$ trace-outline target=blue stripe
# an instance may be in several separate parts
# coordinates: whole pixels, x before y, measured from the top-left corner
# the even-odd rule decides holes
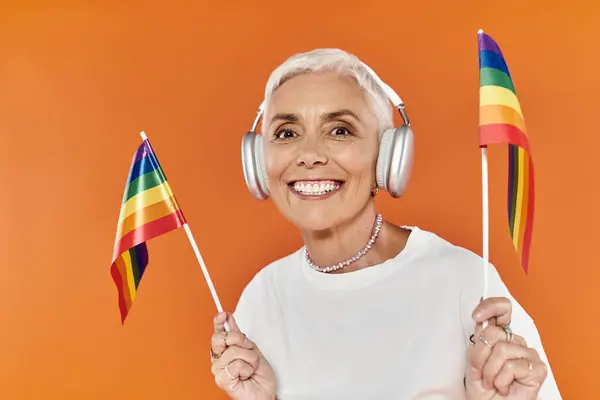
[[[518,146],[513,145],[509,144],[508,152],[509,154],[508,191],[508,218],[510,233],[512,238],[515,220],[514,219],[515,216],[513,211],[515,206],[516,197],[515,195],[516,187],[518,179],[518,169],[519,167],[516,162],[518,159]]]
[[[142,158],[134,163],[131,169],[128,181],[129,184],[139,177],[147,173],[155,170],[157,166],[155,159],[152,153],[148,153]]]
[[[510,73],[507,65],[503,57],[496,53],[488,50],[479,51],[479,64],[480,68],[494,68],[499,70],[505,73],[510,77]]]
[[[146,242],[143,242],[138,245],[134,247],[135,253],[136,262],[140,278],[142,277],[148,264],[148,252]]]

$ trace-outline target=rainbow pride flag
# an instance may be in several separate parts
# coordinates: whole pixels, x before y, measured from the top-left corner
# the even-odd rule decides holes
[[[132,161],[119,216],[112,263],[110,268],[111,274],[118,291],[118,302],[121,315],[121,322],[124,323],[136,295],[141,280],[148,264],[148,252],[146,242],[151,239],[183,226],[186,222],[181,209],[175,198],[160,164],[147,138],[142,134],[144,140],[135,153]]]
[[[509,148],[508,209],[508,220],[510,233],[515,249],[520,255],[522,267],[527,274],[534,215],[534,170],[523,115],[513,82],[505,59],[497,43],[488,35],[479,30],[478,35],[480,86],[479,130],[479,137],[480,147],[485,147],[491,144],[508,144]]]

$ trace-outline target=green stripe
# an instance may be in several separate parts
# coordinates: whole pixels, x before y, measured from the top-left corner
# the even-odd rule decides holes
[[[480,86],[486,86],[490,85],[495,86],[500,86],[510,90],[516,94],[516,92],[512,81],[510,77],[504,72],[494,68],[482,68],[480,71]]]
[[[132,197],[146,190],[150,189],[159,185],[163,183],[166,179],[160,168],[159,168],[138,177],[134,180],[128,185],[125,198],[123,202],[124,203]]]

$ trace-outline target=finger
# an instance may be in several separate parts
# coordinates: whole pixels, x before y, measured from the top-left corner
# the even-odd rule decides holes
[[[218,369],[221,369],[235,360],[239,359],[244,361],[250,365],[255,369],[258,368],[260,354],[256,351],[243,348],[235,346],[230,346],[225,350],[220,358],[214,361],[213,365]]]
[[[223,389],[234,389],[236,384],[240,381],[246,380],[253,376],[255,369],[244,361],[238,359],[220,369],[213,365],[212,369],[215,379],[218,386]]]
[[[481,379],[483,368],[494,347],[499,343],[506,343],[507,338],[511,339],[510,343],[522,347],[526,347],[526,341],[521,336],[515,335],[508,335],[504,329],[496,326],[489,326],[485,329],[481,329],[481,324],[479,324],[473,337],[474,345],[470,346],[468,353],[468,358],[470,365],[474,370],[472,375],[474,379]]]
[[[229,314],[227,320],[227,322],[232,332],[241,332],[241,331],[233,315],[231,314]]]
[[[255,343],[248,339],[244,333],[238,332],[230,331],[232,332],[227,332],[213,335],[213,339],[212,343],[214,349],[218,346],[222,346],[227,347],[232,346],[236,346],[248,349],[252,349],[255,347]]]
[[[213,321],[214,329],[214,333],[216,333],[225,332],[225,328],[224,326],[225,322],[227,319],[227,313],[223,312],[216,315]]]
[[[490,390],[493,386],[494,381],[506,362],[510,360],[519,359],[539,360],[536,350],[526,348],[513,344],[505,342],[499,342],[494,345],[491,353],[485,363],[482,372],[483,387]]]
[[[240,359],[237,359],[227,366],[227,368],[231,375],[236,378],[241,380],[245,380],[249,378],[254,374],[255,368],[251,365]]]
[[[510,360],[506,362],[494,380],[494,385],[501,395],[506,396],[509,394],[511,385],[515,380],[526,386],[540,386],[545,379],[547,374],[547,370],[544,363],[540,361],[531,361],[531,365],[527,359],[520,359],[516,360]]]
[[[477,322],[481,322],[494,319],[494,325],[507,326],[510,324],[512,315],[512,304],[509,299],[502,297],[492,297],[484,300],[475,308],[472,314],[473,319]]]
[[[497,326],[489,326],[481,332],[486,339],[492,346],[499,342],[506,342],[515,344],[523,347],[527,347],[527,343],[525,339],[521,336],[511,333],[507,332],[504,328]],[[475,337],[477,338],[477,334]]]
[[[251,350],[256,347],[255,343],[246,337],[243,333],[237,332],[226,332],[222,333],[217,333],[212,336],[211,343],[211,347],[212,353],[219,356],[211,357],[213,362],[217,359],[221,358],[222,353],[230,346],[235,346]]]

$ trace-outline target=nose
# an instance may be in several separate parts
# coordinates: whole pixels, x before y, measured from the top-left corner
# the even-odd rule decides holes
[[[297,164],[304,167],[311,168],[318,164],[326,165],[328,158],[323,143],[317,135],[306,135],[298,153]]]

